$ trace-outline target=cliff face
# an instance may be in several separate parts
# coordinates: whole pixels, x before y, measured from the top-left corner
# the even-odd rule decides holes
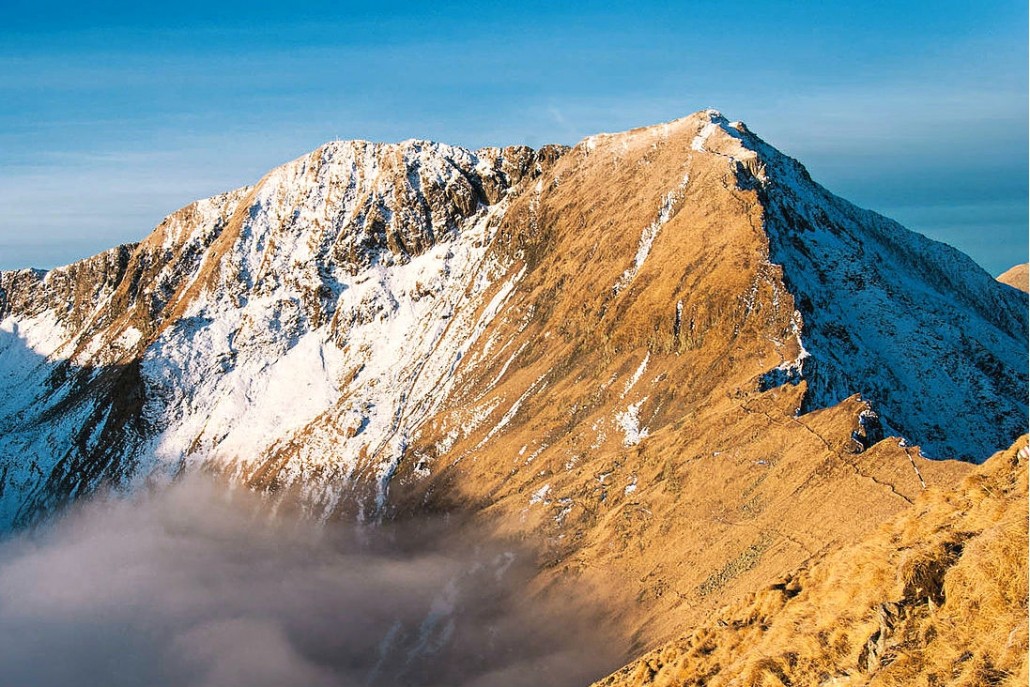
[[[907,506],[926,486],[955,480],[969,466],[922,457],[982,459],[1026,430],[1027,296],[996,282],[963,255],[828,194],[795,162],[712,110],[662,125],[587,139],[573,148],[466,150],[414,140],[395,145],[335,142],[272,172],[256,185],[194,204],[170,216],[145,240],[55,271],[0,273],[0,524],[10,528],[105,486],[128,489],[194,469],[213,471],[266,492],[273,505],[295,499],[314,517],[376,517],[450,509],[471,510],[503,534],[537,537],[541,587],[578,580],[609,588],[628,636],[642,646],[668,637],[718,604],[790,570],[820,550],[858,536]]]
[[[539,175],[563,149],[491,149],[475,152],[416,141],[390,146],[360,142],[331,144],[270,174],[257,185],[193,204],[167,218],[146,240],[49,273],[22,271],[0,275],[7,436],[5,521],[23,521],[70,495],[90,491],[104,481],[124,484],[159,473],[177,472],[198,455],[212,461],[253,461],[346,396],[347,387],[365,387],[372,396],[352,399],[358,423],[388,425],[399,394],[424,356],[436,346],[438,311],[463,295],[485,258],[490,220],[509,191],[526,177]],[[350,379],[371,357],[377,371]],[[380,418],[363,418],[361,409],[378,407]]]

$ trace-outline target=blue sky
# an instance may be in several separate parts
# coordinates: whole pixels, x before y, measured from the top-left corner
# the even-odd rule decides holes
[[[0,269],[61,264],[146,235],[165,215],[192,200],[253,182],[269,169],[336,137],[394,141],[418,136],[468,146],[575,142],[586,135],[664,121],[714,106],[806,164],[814,177],[834,192],[966,251],[993,274],[1027,258],[1027,5],[1025,0],[988,2],[870,2],[402,3],[181,1],[169,4],[3,0],[0,4],[0,246]]]

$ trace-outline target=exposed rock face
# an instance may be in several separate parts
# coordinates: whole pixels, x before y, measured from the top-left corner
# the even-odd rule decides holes
[[[334,143],[273,171],[256,185],[194,204],[170,216],[146,240],[52,272],[0,272],[0,526],[25,523],[103,485],[125,488],[199,468],[266,491],[273,502],[293,494],[315,517],[368,517],[438,509],[469,508],[507,534],[539,534],[542,585],[580,579],[610,588],[628,635],[641,646],[666,639],[721,602],[793,569],[815,552],[860,535],[908,505],[926,485],[952,481],[969,467],[922,457],[982,459],[1026,430],[1027,296],[997,283],[963,255],[833,196],[810,180],[802,166],[710,110],[664,125],[590,138],[571,148],[466,150],[414,140],[396,145]]]
[[[999,276],[998,280],[1004,283],[1026,292],[1030,289],[1030,272],[1028,272],[1028,263],[1014,266]]]
[[[909,510],[864,540],[828,554],[795,573],[717,613],[693,632],[647,655],[596,684],[600,687],[642,687],[654,685],[788,685],[792,684],[891,685],[1026,685],[1028,675],[1027,580],[1027,453],[1025,437],[952,487],[925,492]]]

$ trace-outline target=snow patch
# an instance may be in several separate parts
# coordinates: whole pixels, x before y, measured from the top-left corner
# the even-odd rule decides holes
[[[624,434],[624,446],[633,446],[638,444],[649,435],[649,430],[645,427],[640,427],[639,410],[648,397],[645,397],[636,403],[629,405],[626,410],[616,414],[615,419],[616,423],[622,430]]]
[[[689,174],[685,174],[680,183],[671,191],[664,196],[656,219],[644,229],[639,240],[636,254],[632,266],[626,270],[613,287],[613,291],[617,294],[627,287],[639,272],[650,253],[653,244],[661,229],[670,219],[677,203],[682,199],[684,190],[689,180]]]
[[[624,398],[641,378],[647,367],[650,356],[650,352],[648,352],[643,360],[625,386],[622,396]]]
[[[542,504],[546,505],[550,502],[545,499],[551,490],[550,484],[545,484],[534,492],[530,499],[530,505],[538,504]]]
[[[803,320],[800,312],[795,310],[792,317],[791,324],[792,333],[795,339],[798,352],[795,358],[781,362],[777,367],[764,374],[760,382],[760,389],[765,390],[777,387],[788,383],[797,385],[803,377],[805,360],[809,358],[810,354],[803,344],[801,335],[803,324]]]
[[[530,385],[528,389],[516,400],[505,414],[499,421],[476,446],[477,450],[483,446],[508,424],[515,416],[518,412],[523,402],[533,393],[542,389],[547,385],[539,386],[548,373],[545,373]]]

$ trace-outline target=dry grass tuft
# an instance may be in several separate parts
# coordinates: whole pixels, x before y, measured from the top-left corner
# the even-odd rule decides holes
[[[951,490],[929,490],[908,510],[864,540],[823,557],[793,576],[720,611],[704,625],[597,684],[612,687],[675,685],[875,685],[880,687],[1026,685],[1028,678],[1028,562],[1027,437],[995,456]]]

